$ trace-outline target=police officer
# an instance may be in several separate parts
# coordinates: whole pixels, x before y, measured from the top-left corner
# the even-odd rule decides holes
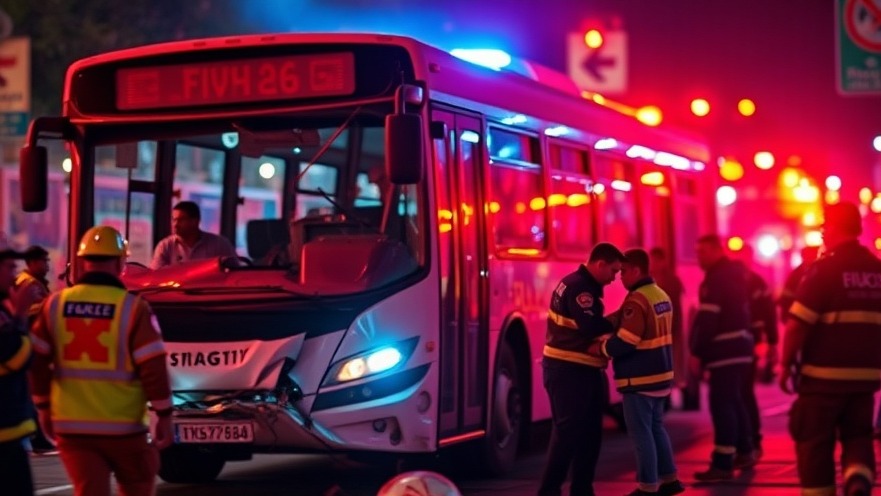
[[[31,496],[33,492],[33,481],[27,453],[23,444],[24,438],[34,432],[36,427],[33,417],[32,407],[28,392],[26,368],[31,359],[32,347],[26,331],[25,320],[27,306],[18,301],[9,298],[9,291],[15,279],[16,259],[22,258],[21,254],[9,249],[1,249],[0,254],[0,293],[2,300],[0,307],[0,399],[0,482],[5,496]]]
[[[593,496],[593,481],[601,445],[603,404],[606,381],[604,370],[608,362],[606,358],[587,354],[592,342],[613,332],[613,324],[604,318],[603,287],[613,282],[621,268],[624,257],[619,249],[608,243],[599,243],[592,249],[588,262],[579,266],[576,271],[564,277],[556,287],[551,297],[543,362],[544,386],[549,396],[552,415],[552,431],[547,462],[538,493],[541,496],[557,496],[561,494],[561,487],[571,469],[570,496]]]
[[[698,261],[705,274],[699,290],[699,307],[689,339],[690,349],[692,355],[691,370],[697,376],[701,376],[703,368],[709,370],[709,402],[714,431],[714,448],[709,469],[694,474],[698,481],[719,481],[733,478],[736,457],[738,466],[748,465],[753,456],[751,428],[742,393],[753,363],[753,339],[749,329],[750,320],[744,265],[728,258],[725,254],[719,236],[712,234],[699,237],[696,248]]]
[[[859,210],[853,203],[842,202],[825,208],[823,234],[826,254],[809,267],[798,289],[786,326],[781,365],[780,387],[789,394],[793,389],[798,395],[790,410],[790,433],[795,443],[799,478],[804,494],[835,495],[835,439],[841,440],[841,461],[846,496],[869,495],[875,474],[875,461],[872,440],[873,395],[881,386],[881,261],[857,241],[863,227]],[[799,380],[791,390],[790,381],[796,360],[800,362]]]
[[[744,457],[736,468],[749,468],[754,465],[763,454],[762,448],[761,419],[755,391],[755,383],[757,376],[759,363],[758,346],[761,342],[765,341],[765,350],[764,363],[772,368],[777,362],[777,348],[779,337],[774,299],[771,290],[763,277],[753,269],[754,253],[751,246],[745,245],[740,253],[741,261],[744,265],[745,269],[750,315],[750,328],[756,348],[753,364],[749,371],[748,377],[744,384],[743,397],[750,419],[752,438],[754,446],[754,457]],[[766,379],[762,373],[762,380],[767,383],[774,379]]]
[[[164,346],[156,320],[146,302],[136,295],[128,293],[119,278],[126,254],[126,245],[119,232],[109,226],[98,226],[87,230],[77,252],[85,272],[75,286],[50,295],[41,308],[32,330],[35,355],[32,370],[33,397],[41,426],[48,437],[56,439],[61,459],[78,496],[109,496],[111,471],[125,495],[152,495],[159,466],[158,450],[172,443],[171,400]],[[148,443],[148,428],[145,422],[148,401],[159,418],[152,436],[153,444]]]

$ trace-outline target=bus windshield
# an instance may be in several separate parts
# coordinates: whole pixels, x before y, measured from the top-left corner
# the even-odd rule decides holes
[[[186,282],[189,274],[203,274],[206,260],[181,261],[166,267],[155,263],[154,246],[171,231],[171,218],[158,215],[157,202],[194,201],[201,209],[200,230],[225,236],[233,243],[239,260],[213,260],[219,271],[245,273],[259,271],[262,277],[276,277],[293,292],[335,294],[371,289],[411,275],[424,262],[425,233],[421,185],[394,185],[386,179],[383,113],[359,107],[298,115],[279,115],[145,126],[96,126],[86,129],[85,148],[79,170],[83,183],[94,177],[94,223],[112,225],[123,230],[130,241],[130,262],[143,268],[127,272],[136,275],[142,287],[167,281],[170,274]],[[193,277],[189,285],[202,287],[210,280],[226,286],[225,279]]]

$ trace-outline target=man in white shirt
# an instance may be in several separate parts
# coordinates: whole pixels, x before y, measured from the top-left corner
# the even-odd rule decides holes
[[[199,227],[201,216],[200,207],[193,201],[181,201],[173,207],[172,218],[172,226],[173,234],[160,241],[156,247],[151,265],[152,270],[193,260],[220,257],[238,257],[235,248],[225,237],[203,231]]]

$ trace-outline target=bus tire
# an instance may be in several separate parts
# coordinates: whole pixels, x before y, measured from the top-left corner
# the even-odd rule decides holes
[[[215,480],[224,467],[226,460],[216,453],[200,448],[191,446],[175,445],[160,451],[160,467],[158,475],[163,481],[171,483],[207,483]]]
[[[488,432],[484,442],[484,451],[483,470],[487,475],[498,476],[510,471],[513,467],[516,458],[522,430],[523,416],[523,397],[521,391],[521,375],[514,351],[509,343],[503,341],[500,346],[498,357],[494,373],[494,384]]]

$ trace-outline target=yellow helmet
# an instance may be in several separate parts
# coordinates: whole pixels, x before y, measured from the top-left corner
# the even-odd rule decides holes
[[[127,255],[127,243],[119,231],[112,227],[108,226],[94,226],[87,231],[82,238],[76,255],[82,257],[92,256],[123,257]]]
[[[461,493],[452,481],[440,474],[428,471],[413,471],[400,474],[387,481],[378,491],[377,496],[406,496],[410,495],[429,496],[461,496]]]

